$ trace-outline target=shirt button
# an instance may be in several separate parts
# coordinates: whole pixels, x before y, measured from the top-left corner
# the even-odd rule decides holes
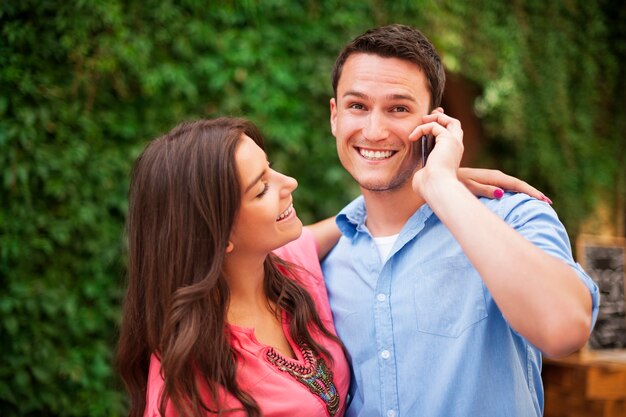
[[[388,417],[394,417],[396,416],[396,412],[393,410],[388,410],[386,414],[387,416]]]
[[[384,359],[388,359],[390,356],[390,352],[387,350],[383,350],[380,354],[380,356]],[[392,412],[393,412],[393,410],[389,410]]]
[[[381,302],[385,301],[386,297],[387,296],[383,293],[379,293],[377,296],[377,300]]]

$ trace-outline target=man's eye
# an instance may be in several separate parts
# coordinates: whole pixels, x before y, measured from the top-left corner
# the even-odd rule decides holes
[[[364,109],[364,106],[362,104],[356,103],[354,103],[350,105],[349,108],[353,109],[362,110]]]
[[[394,112],[407,112],[409,111],[407,107],[402,106],[398,106],[393,109]]]

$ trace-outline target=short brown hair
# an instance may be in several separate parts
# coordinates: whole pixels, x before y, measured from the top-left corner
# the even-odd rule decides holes
[[[411,62],[417,65],[425,74],[431,94],[431,110],[440,105],[445,87],[445,72],[440,58],[431,42],[418,30],[409,26],[398,24],[393,24],[386,26],[371,29],[358,36],[345,46],[336,59],[331,76],[334,95],[336,98],[338,83],[342,73],[343,67],[350,55],[357,53],[373,54],[387,58],[397,58]]]

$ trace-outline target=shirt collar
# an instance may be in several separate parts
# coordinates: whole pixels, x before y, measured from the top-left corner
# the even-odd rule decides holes
[[[353,238],[357,231],[365,226],[366,214],[364,199],[362,195],[355,199],[340,211],[336,218],[336,222],[342,234],[350,239]]]
[[[357,232],[361,232],[366,231],[365,223],[367,216],[364,199],[362,195],[354,200],[341,210],[336,218],[336,222],[342,234],[346,237],[351,239],[355,236]],[[416,235],[423,227],[426,221],[434,214],[431,208],[425,203],[412,215],[404,226],[400,234],[405,239],[409,239]]]

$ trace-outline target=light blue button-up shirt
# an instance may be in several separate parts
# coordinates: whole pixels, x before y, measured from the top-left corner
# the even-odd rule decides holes
[[[343,236],[322,264],[337,331],[350,353],[353,376],[350,403],[346,416],[429,417],[522,417],[541,416],[543,411],[543,389],[541,379],[541,353],[509,326],[482,280],[454,238],[427,205],[423,206],[406,222],[385,263],[381,261],[373,239],[365,225],[366,213],[363,198],[359,196],[336,217]],[[593,323],[597,316],[599,300],[598,288],[587,274],[573,261],[568,237],[556,214],[549,205],[522,194],[507,194],[500,200],[481,199],[483,203],[522,235],[540,248],[570,265],[590,291],[593,302]]]

